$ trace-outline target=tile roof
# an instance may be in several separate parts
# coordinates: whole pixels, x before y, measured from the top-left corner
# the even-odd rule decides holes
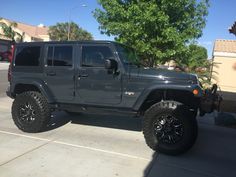
[[[48,35],[48,28],[46,27],[41,27],[29,25],[22,23],[17,22],[17,28],[22,31],[24,32],[30,36],[38,38],[39,36],[39,39],[41,35]]]
[[[232,53],[236,53],[236,40],[227,40],[219,39],[215,41],[214,48],[214,52],[225,52]]]
[[[17,27],[15,28],[17,28],[23,32],[24,32],[28,35],[32,37],[39,38],[41,38],[42,35],[48,35],[48,27],[42,26],[36,26],[30,25],[23,23],[10,20],[3,18],[2,19],[9,22],[15,22],[17,23]]]

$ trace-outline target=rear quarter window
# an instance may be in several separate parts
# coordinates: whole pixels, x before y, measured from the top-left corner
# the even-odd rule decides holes
[[[39,66],[40,52],[41,47],[39,46],[18,46],[16,50],[15,62],[15,66]]]

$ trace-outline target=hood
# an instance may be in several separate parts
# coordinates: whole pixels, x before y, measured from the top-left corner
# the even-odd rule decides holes
[[[178,80],[193,81],[195,84],[197,81],[197,77],[196,75],[183,72],[178,72],[176,71],[159,68],[131,68],[130,72],[131,72],[130,74],[134,76],[149,78],[156,78],[162,80],[173,80],[177,81]]]

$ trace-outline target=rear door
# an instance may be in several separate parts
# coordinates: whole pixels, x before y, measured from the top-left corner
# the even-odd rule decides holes
[[[55,98],[58,102],[66,102],[70,101],[74,99],[74,92],[75,88],[74,81],[74,63],[73,61],[75,57],[75,52],[73,44],[59,44],[61,45],[53,44],[48,44],[47,46],[46,44],[45,69],[45,80],[48,86]]]

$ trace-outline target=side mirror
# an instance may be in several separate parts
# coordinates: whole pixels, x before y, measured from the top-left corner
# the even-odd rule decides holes
[[[109,70],[114,70],[115,72],[118,68],[118,64],[116,60],[112,59],[109,59],[105,60],[105,68]]]

